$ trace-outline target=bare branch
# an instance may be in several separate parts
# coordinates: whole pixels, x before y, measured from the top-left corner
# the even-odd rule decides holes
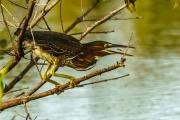
[[[24,100],[24,106],[25,112],[27,115],[26,116],[26,120],[32,120],[32,118],[28,110],[27,104]]]
[[[64,0],[61,0],[60,3],[60,18],[61,28],[64,34],[65,30],[64,32],[64,27],[62,17],[62,1]]]
[[[32,59],[30,62],[21,73],[14,78],[6,87],[5,85],[4,91],[5,93],[12,89],[24,76],[34,65],[34,61]]]
[[[21,59],[21,56],[22,58],[24,54],[23,53],[23,45],[22,47],[23,37],[25,32],[28,25],[28,23],[32,15],[33,10],[36,2],[36,0],[32,0],[29,8],[28,13],[24,20],[21,31],[18,37],[17,46],[17,50],[18,51],[14,50],[16,55],[12,57],[12,59],[8,61],[6,65],[0,70],[0,72],[4,73],[2,74],[4,75],[6,74],[18,64]]]
[[[120,79],[121,78],[123,78],[129,76],[131,74],[128,74],[118,77],[107,79],[93,82],[82,84],[81,84],[76,87],[84,87],[85,86],[94,84],[107,82]]]
[[[1,0],[0,1],[0,7],[3,18],[3,21],[5,25],[9,35],[12,43],[13,43],[12,36],[10,32],[10,30],[8,26],[8,24],[5,17],[3,8]]]
[[[42,12],[38,15],[34,21],[32,21],[30,25],[32,29],[46,14],[60,1],[62,0],[54,0],[51,4],[46,6],[46,8],[44,8]]]
[[[38,99],[44,97],[51,95],[52,95],[58,92],[59,93],[60,93],[67,89],[68,88],[70,83],[69,82],[65,84],[60,87],[57,88],[57,87],[41,93],[32,95],[30,96],[26,96],[21,98],[17,98],[3,102],[1,106],[0,105],[0,110],[2,110],[15,106],[22,104],[23,104],[24,100],[27,104],[27,102]],[[122,58],[121,61],[120,61],[113,65],[106,68],[105,68],[98,70],[95,71],[90,73],[87,75],[80,78],[77,78],[75,81],[76,84],[78,84],[82,82],[98,75],[100,75],[106,72],[116,69],[120,67],[124,67],[125,66],[124,63],[126,59],[124,58]]]
[[[8,26],[16,28],[19,28],[17,26],[10,22],[6,20]],[[1,19],[0,22],[3,22],[4,23]]]
[[[98,26],[102,24],[113,17],[114,16],[119,12],[124,9],[126,8],[126,4],[125,4],[120,7],[111,12],[107,15],[105,16],[101,19],[93,24],[89,27],[87,29],[82,35],[80,38],[81,41],[89,32],[90,32]]]
[[[51,29],[48,23],[45,18],[44,16],[43,19],[43,20],[48,30],[51,31]]]
[[[3,94],[5,95],[17,92],[27,89],[30,89],[27,87],[18,89],[10,91],[9,91],[6,93]]]
[[[33,94],[39,89],[47,82],[43,80],[41,80],[37,85],[27,92],[26,92],[24,96],[29,96]],[[49,79],[49,76],[48,77]]]
[[[27,10],[28,8],[20,5],[10,0],[7,1],[16,6]]]
[[[142,19],[142,17],[141,17],[137,16],[139,17],[135,17],[125,18],[112,18],[108,20],[111,20],[115,21],[118,20],[133,20]],[[100,19],[87,19],[83,20],[83,22],[89,22],[98,21]]]
[[[95,4],[87,10],[73,22],[65,31],[65,33],[67,33],[75,27],[78,23],[82,22],[84,17],[88,15],[98,4],[100,1],[101,0],[97,0]]]
[[[9,15],[10,16],[11,16],[14,22],[18,23],[18,21],[8,9],[2,4],[1,5],[6,11]]]

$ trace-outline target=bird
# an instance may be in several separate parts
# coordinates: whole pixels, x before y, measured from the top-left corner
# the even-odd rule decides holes
[[[75,77],[70,75],[56,73],[56,70],[60,67],[67,66],[72,68],[76,70],[86,70],[90,69],[95,65],[99,58],[107,55],[118,54],[124,54],[121,52],[113,51],[107,49],[112,47],[121,48],[128,48],[126,47],[135,48],[131,46],[130,46],[115,44],[109,43],[111,42],[101,41],[95,41],[87,43],[82,43],[76,38],[70,35],[68,35],[64,33],[55,32],[51,31],[26,31],[23,37],[23,46],[25,50],[30,49],[35,56],[43,60],[47,61],[46,69],[42,75],[42,79],[53,84],[57,86],[61,86],[61,84],[49,78],[48,79],[48,74],[58,77],[63,78],[70,80],[70,83],[69,88],[72,88],[76,86],[75,81]],[[18,35],[17,31],[14,35]],[[130,56],[132,55],[126,54]]]

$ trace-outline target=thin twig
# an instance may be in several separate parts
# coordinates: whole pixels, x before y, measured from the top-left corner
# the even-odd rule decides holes
[[[12,36],[10,32],[10,30],[8,26],[8,24],[5,17],[3,7],[1,0],[0,1],[0,7],[3,18],[3,21],[5,25],[7,30],[10,37],[11,43],[13,44],[13,41]],[[13,46],[14,46],[15,45],[13,45]]]
[[[23,88],[15,90],[9,91],[3,95],[5,95],[10,94],[16,92],[22,91],[23,90],[28,89],[30,88],[27,87]]]
[[[14,21],[14,22],[18,23],[18,21],[8,9],[2,4],[1,3],[2,6],[6,11],[12,18]]]
[[[63,0],[61,0],[60,3],[60,18],[61,28],[64,34],[64,32],[65,32],[63,23],[62,16],[62,4]]]
[[[10,55],[10,53],[12,49],[13,48],[9,48],[5,49],[0,49],[0,54],[6,54]]]
[[[81,36],[80,39],[81,40],[90,32],[98,26],[102,24],[110,19],[117,14],[117,13],[126,8],[126,4],[123,5],[111,12],[107,15],[105,16],[101,19],[93,24],[89,27],[87,29]]]
[[[31,60],[30,62],[19,75],[17,75],[6,87],[5,85],[4,92],[5,93],[6,93],[13,88],[14,88],[14,87],[24,76],[34,65],[34,61]]]
[[[123,55],[123,57],[125,57],[127,53],[129,48],[130,48],[131,41],[133,36],[133,32],[132,32],[129,40],[128,45]]]
[[[43,11],[38,15],[34,21],[32,21],[30,25],[32,29],[46,14],[60,1],[62,0],[54,0],[51,4],[47,5],[45,9],[43,9]]]
[[[31,55],[32,57],[33,62],[34,61],[36,68],[41,79],[43,79],[41,73],[40,69],[38,67],[36,58],[33,57],[33,55]]]
[[[17,116],[21,117],[25,119],[27,117],[21,114],[16,111],[14,111],[16,115],[19,115]]]
[[[116,31],[112,30],[110,31],[101,31],[93,32],[89,32],[89,34],[106,34],[111,33]],[[84,33],[82,32],[78,32],[80,33],[73,33],[68,35],[80,35]]]
[[[19,28],[17,26],[10,22],[6,20],[6,21],[8,25],[8,26],[16,28]],[[4,23],[1,19],[0,22],[3,22]]]
[[[142,19],[142,17],[141,17],[137,16],[139,17],[126,18],[112,18],[108,20],[116,20],[114,21],[119,20],[133,20]],[[83,22],[89,22],[98,21],[100,19],[87,19],[83,20]]]
[[[24,22],[22,26],[22,29],[18,37],[18,56],[21,57],[22,57],[24,53],[23,52],[23,48],[21,47],[23,47],[22,43],[23,41],[23,37],[27,27],[30,19],[32,15],[34,7],[36,3],[36,0],[32,0],[31,3],[30,7],[29,7],[27,16],[25,18]]]
[[[24,100],[24,106],[25,112],[27,115],[26,116],[26,120],[32,120],[32,118],[28,110],[27,104]]]
[[[31,96],[33,94],[43,86],[46,82],[47,81],[41,80],[37,85],[25,93],[24,92],[24,96]],[[49,77],[48,76],[48,78],[49,78]]]
[[[27,10],[28,8],[20,5],[10,0],[7,1],[16,6]]]
[[[118,77],[107,79],[93,82],[82,84],[81,84],[76,87],[84,87],[85,86],[94,84],[107,82],[120,79],[121,78],[123,78],[129,76],[131,74],[128,74]]]
[[[51,29],[47,21],[46,20],[45,16],[42,18],[48,30],[51,31]],[[51,0],[47,0],[44,7],[43,6],[43,11],[44,11],[50,1]]]
[[[82,22],[84,17],[88,15],[98,4],[100,1],[101,0],[96,0],[95,4],[87,10],[73,22],[65,31],[65,33],[67,33],[75,27],[78,23]]]
[[[45,18],[45,17],[44,15],[43,20],[48,30],[51,31],[51,29],[48,23]]]

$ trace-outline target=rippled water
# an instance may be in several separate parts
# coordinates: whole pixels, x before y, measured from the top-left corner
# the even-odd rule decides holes
[[[136,50],[133,51],[134,57],[128,57],[125,68],[118,69],[92,79],[92,81],[105,79],[114,77],[118,77],[125,74],[130,73],[130,77],[123,78],[115,81],[111,81],[104,83],[97,84],[71,90],[69,90],[58,96],[57,95],[51,96],[28,103],[30,114],[31,112],[33,119],[36,115],[38,120],[46,120],[44,119],[53,120],[179,120],[180,118],[180,60],[179,49],[180,37],[180,22],[179,9],[173,9],[171,5],[166,1],[163,2],[154,0],[145,2],[143,3],[139,0],[136,13],[132,15],[125,11],[128,14],[118,15],[121,17],[138,16],[142,16],[142,20],[115,21],[109,22],[103,27],[100,29],[115,29],[117,32],[106,35],[100,35],[88,36],[86,40],[99,39],[109,40],[115,43],[127,43],[130,37],[130,35],[133,31],[133,39],[132,43],[136,46]],[[25,115],[23,106],[19,106],[14,108],[6,110],[0,114],[0,120],[10,120],[15,114],[17,120],[24,119],[17,114]],[[108,56],[101,59],[93,70],[107,66],[107,64],[112,64],[118,60],[119,56]],[[34,74],[35,70],[26,76],[24,81],[18,87],[29,85],[29,84],[33,86],[38,79],[37,76],[31,76]],[[102,7],[98,6],[97,10],[102,11],[106,8],[109,10],[117,7],[118,0],[112,2],[105,1]],[[83,72],[78,72],[68,68],[62,68],[58,72],[68,73],[78,77],[90,72],[91,71]],[[47,84],[42,90],[53,87],[51,85]],[[85,27],[81,27],[77,30],[83,30]],[[110,8],[107,7],[108,4],[112,4]],[[23,68],[23,64],[18,67]],[[16,75],[15,71],[12,75]],[[10,74],[7,78],[11,78]]]

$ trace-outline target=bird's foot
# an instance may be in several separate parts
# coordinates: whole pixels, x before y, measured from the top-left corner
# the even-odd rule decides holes
[[[42,75],[42,80],[47,81],[48,78],[47,75]]]
[[[57,85],[56,83],[55,89],[55,93],[58,95],[63,92],[65,91],[63,90],[62,89],[62,84],[58,83]]]
[[[70,89],[76,87],[77,86],[76,79],[74,78],[72,79],[70,79],[69,86]]]

